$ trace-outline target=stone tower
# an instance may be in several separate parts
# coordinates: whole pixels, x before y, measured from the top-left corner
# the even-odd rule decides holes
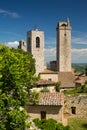
[[[71,28],[70,23],[68,18],[66,22],[59,22],[57,25],[56,31],[57,33],[57,49],[56,47],[57,51],[57,55],[56,53],[57,61],[57,71],[62,72],[71,72]]]
[[[36,75],[37,75],[44,70],[45,66],[44,65],[44,32],[42,31],[40,31],[36,29],[37,30],[32,30],[27,32],[27,51],[31,53],[35,59],[36,61],[36,66],[35,64],[36,70]]]
[[[27,51],[26,44],[24,40],[20,40],[19,43],[19,44],[18,48],[23,50],[26,51]]]

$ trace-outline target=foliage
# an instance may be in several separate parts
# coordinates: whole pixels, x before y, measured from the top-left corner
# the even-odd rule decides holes
[[[73,63],[72,66],[75,70],[75,72],[81,74],[85,74],[87,66],[87,63],[75,63],[77,64]]]
[[[31,104],[35,105],[39,103],[39,93],[35,91],[34,91],[29,94],[29,98],[28,103]]]
[[[25,130],[27,125],[29,125],[26,121],[27,117],[28,117],[26,112],[24,108],[26,104],[30,90],[34,85],[34,81],[35,82],[37,78],[34,76],[35,72],[35,61],[29,53],[22,51],[24,50],[14,49],[10,49],[5,46],[4,46],[0,44],[0,129],[3,130]]]
[[[50,92],[48,88],[46,87],[45,87],[40,91],[43,92]]]
[[[37,127],[43,130],[70,130],[72,129],[68,126],[63,126],[60,122],[59,124],[56,120],[52,119],[47,119],[49,120],[44,119],[40,120],[37,118],[33,120],[33,121]]]
[[[83,94],[87,94],[87,81],[85,81],[84,85],[82,85],[71,90],[67,90],[63,92],[67,95],[71,94],[69,95],[76,95]]]
[[[56,84],[55,82],[55,88],[56,92],[59,92],[60,90],[61,82],[57,82]]]
[[[72,129],[73,130],[87,130],[87,119],[83,119],[75,118],[71,118],[69,119],[68,120],[69,125]]]

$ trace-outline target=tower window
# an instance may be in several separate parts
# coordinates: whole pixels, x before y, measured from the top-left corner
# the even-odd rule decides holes
[[[62,24],[61,26],[66,27],[66,24]]]
[[[64,35],[66,38],[66,33]]]
[[[40,48],[40,38],[38,37],[36,37],[36,48]]]

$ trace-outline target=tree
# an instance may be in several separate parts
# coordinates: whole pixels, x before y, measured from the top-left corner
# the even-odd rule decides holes
[[[86,77],[87,75],[87,67],[86,65],[85,72]]]
[[[37,118],[33,120],[33,121],[37,127],[41,129],[42,130],[70,130],[72,129],[68,126],[62,126],[64,125],[60,123],[53,119],[50,119],[52,118],[45,120],[47,119],[43,119],[41,120]]]
[[[39,102],[39,93],[35,91],[34,91],[29,94],[29,98],[28,103],[33,105],[37,105]]]
[[[56,84],[55,82],[55,88],[56,92],[59,92],[60,90],[61,82],[57,82]]]
[[[26,104],[29,94],[31,88],[35,85],[34,82],[38,79],[34,76],[35,72],[35,61],[32,56],[28,53],[23,51],[24,50],[16,49],[10,49],[7,47],[0,44],[0,129],[3,130],[25,130],[28,125],[29,127],[29,124],[27,122],[27,113],[24,108]]]

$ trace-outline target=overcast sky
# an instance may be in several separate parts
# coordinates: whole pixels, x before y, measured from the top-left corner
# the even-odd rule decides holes
[[[56,58],[56,27],[58,22],[61,21],[66,21],[67,17],[68,19],[69,17],[72,28],[72,62],[75,63],[87,63],[87,0],[0,0],[0,42],[5,43],[6,43],[10,46],[17,46],[19,41],[22,39],[26,40],[26,35],[27,31],[32,30],[36,27],[35,26],[40,30],[43,30],[45,35],[45,57],[46,61],[55,60]]]

